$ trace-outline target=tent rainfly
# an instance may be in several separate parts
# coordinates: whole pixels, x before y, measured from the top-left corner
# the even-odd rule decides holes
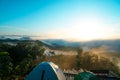
[[[74,80],[99,80],[99,78],[92,73],[90,72],[84,72],[77,74],[74,78]]]
[[[64,74],[63,73],[58,66],[51,62],[43,62],[41,63],[32,70],[28,76],[27,76],[25,80],[66,80]]]

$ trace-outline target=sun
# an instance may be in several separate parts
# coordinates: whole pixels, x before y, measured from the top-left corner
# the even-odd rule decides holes
[[[90,15],[85,15],[81,17],[76,18],[76,17],[71,20],[73,21],[69,21],[68,25],[69,24],[68,26],[67,24],[67,28],[65,24],[65,27],[57,30],[55,30],[47,34],[48,36],[48,38],[52,38],[55,39],[53,38],[61,39],[65,39],[75,41],[87,41],[94,40],[105,39],[112,38],[111,35],[115,34],[112,32],[115,32],[113,28],[110,28],[110,26],[105,24],[104,21],[104,19],[102,17],[98,16],[97,16],[94,14]]]
[[[80,19],[76,21],[74,21],[74,25],[67,30],[66,30],[68,34],[65,33],[67,37],[71,37],[70,38],[72,37],[72,39],[81,40],[85,40],[83,41],[88,40],[90,40],[101,39],[106,36],[107,32],[107,29],[102,21],[103,21],[100,17],[93,15],[88,15],[90,16],[86,15],[88,16],[84,16]]]

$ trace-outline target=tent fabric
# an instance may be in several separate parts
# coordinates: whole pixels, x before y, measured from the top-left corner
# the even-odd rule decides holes
[[[77,74],[74,78],[74,80],[99,80],[99,78],[95,76],[95,75],[90,72],[84,72]]]
[[[33,69],[30,73],[26,78],[26,80],[66,80],[64,75],[58,66],[51,62],[43,62],[41,63]]]

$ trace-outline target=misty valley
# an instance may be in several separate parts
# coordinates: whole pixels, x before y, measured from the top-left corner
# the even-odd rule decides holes
[[[120,40],[95,41],[83,42],[73,42],[62,40],[55,39],[53,40],[34,40],[26,38],[21,40],[19,39],[11,39],[5,38],[7,39],[0,39],[0,76],[2,80],[12,80],[10,79],[17,80],[15,79],[21,80],[25,79],[25,78],[33,69],[33,68],[41,62],[45,61],[52,62],[58,65],[64,72],[69,71],[69,70],[74,72],[75,71],[84,70],[82,71],[101,70],[108,70],[113,72],[117,75],[120,75],[120,55],[119,46]]]

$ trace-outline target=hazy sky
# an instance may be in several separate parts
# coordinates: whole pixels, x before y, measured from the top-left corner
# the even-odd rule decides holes
[[[120,24],[120,0],[0,0],[0,35],[25,35],[40,36],[40,38],[53,38],[62,39],[81,40],[85,40],[104,39],[111,39],[120,38],[120,28],[119,30]]]

